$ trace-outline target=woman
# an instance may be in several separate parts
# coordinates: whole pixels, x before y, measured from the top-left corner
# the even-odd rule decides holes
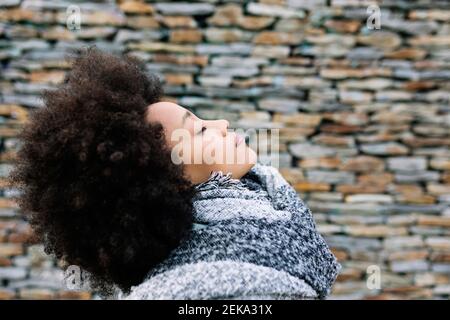
[[[162,87],[157,78],[147,74],[142,63],[130,57],[117,57],[89,47],[77,55],[63,83],[57,89],[43,93],[45,107],[35,110],[20,136],[23,143],[18,153],[16,166],[9,177],[20,192],[17,201],[21,209],[28,214],[35,233],[44,244],[47,253],[54,255],[68,265],[77,265],[88,273],[91,286],[106,296],[119,288],[121,298],[136,299],[325,298],[329,292],[340,266],[317,231],[310,211],[275,168],[257,163],[255,152],[245,145],[240,137],[228,132],[228,122],[224,120],[208,121],[200,119],[182,106],[162,100]],[[224,161],[205,161],[205,153],[214,156],[235,151],[234,156]],[[181,147],[175,136],[185,138]]]

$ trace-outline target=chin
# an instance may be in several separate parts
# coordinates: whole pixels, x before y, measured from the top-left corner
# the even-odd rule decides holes
[[[248,147],[249,153],[249,163],[248,163],[250,166],[249,171],[257,162],[258,158],[256,152],[252,149]]]
[[[257,156],[256,152],[252,149],[248,147],[247,146],[246,151],[248,156],[247,157],[245,162],[244,163],[240,163],[233,165],[231,165],[228,171],[231,171],[232,173],[233,178],[238,179],[239,179],[247,173],[257,162]]]

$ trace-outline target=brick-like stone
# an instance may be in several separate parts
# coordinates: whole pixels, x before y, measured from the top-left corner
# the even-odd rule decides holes
[[[136,13],[151,14],[155,13],[153,7],[149,4],[137,1],[126,1],[122,3],[121,3],[119,7],[123,12],[128,13]]]
[[[430,194],[437,195],[450,194],[450,184],[444,184],[428,183],[427,186],[427,190]]]
[[[428,46],[433,47],[446,46],[450,45],[450,36],[444,35],[428,36],[422,35],[410,39],[409,41],[410,45],[422,47],[422,46],[426,47]]]
[[[346,34],[350,33],[354,33],[358,31],[361,25],[361,22],[356,20],[330,20],[332,19],[325,21],[325,26],[329,29],[333,31],[342,33]]]
[[[23,254],[23,245],[19,243],[0,243],[0,256],[5,257],[10,256],[14,256]]]
[[[306,173],[307,179],[312,182],[323,182],[333,184],[346,184],[344,183],[350,184],[354,182],[355,178],[353,173],[347,172],[333,171],[311,170],[307,170]]]
[[[418,48],[402,48],[388,53],[387,52],[386,57],[392,59],[405,59],[418,60],[423,59],[426,55],[427,54],[426,50],[425,50]]]
[[[161,19],[161,23],[165,26],[169,27],[170,28],[193,28],[197,27],[197,24],[194,18],[189,16],[163,16]]]
[[[364,45],[368,45],[385,49],[393,49],[399,47],[401,43],[401,38],[398,34],[391,32],[381,32],[372,32],[367,35],[358,36],[357,39],[358,43],[360,43]]]
[[[27,272],[25,268],[19,267],[0,267],[0,279],[12,280],[16,280],[23,279],[27,276]]]
[[[251,2],[247,5],[247,9],[249,13],[256,15],[267,16],[281,17],[286,18],[293,17],[302,18],[305,16],[305,12],[302,10],[293,10],[289,8],[277,5],[266,4],[262,3]]]
[[[382,160],[375,157],[369,156],[357,156],[359,157],[346,159],[340,167],[341,170],[349,171],[362,172],[376,172],[383,171],[385,166]]]
[[[257,44],[270,45],[285,45],[283,44],[291,45],[299,44],[302,39],[302,35],[295,33],[278,32],[272,31],[267,31],[259,33],[256,37],[253,38],[253,42]]]
[[[390,227],[382,225],[367,226],[357,225],[353,225],[344,227],[344,232],[352,236],[359,237],[379,238],[383,237],[396,236],[403,236],[408,234],[408,230],[403,227]]]
[[[432,249],[442,250],[446,250],[450,249],[450,239],[446,237],[428,237],[425,241],[426,245]]]
[[[356,203],[374,202],[383,203],[393,203],[393,199],[390,195],[376,194],[353,194],[355,195],[350,195],[345,198],[345,202]]]
[[[315,127],[320,124],[322,118],[319,114],[315,114],[303,113],[299,112],[294,114],[289,114],[275,113],[273,117],[273,121],[276,122],[281,122],[288,125],[297,126]]]
[[[207,3],[202,3],[180,2],[159,2],[154,4],[155,9],[160,12],[166,15],[188,15],[186,16],[198,15],[211,14],[214,10],[214,5]]]
[[[427,163],[426,159],[422,157],[414,157],[416,158],[408,157],[394,157],[392,158],[388,158],[387,164],[389,169],[395,171],[421,171],[426,169]]]
[[[413,19],[438,20],[441,21],[449,21],[450,19],[450,10],[432,9],[428,9],[426,10],[414,10],[409,13],[409,17]]]
[[[0,289],[0,300],[7,300],[14,299],[16,298],[16,294],[14,290],[6,289]]]
[[[28,289],[24,288],[19,291],[19,297],[20,299],[31,300],[47,300],[52,299],[55,297],[55,293],[51,290],[46,289],[32,288]]]
[[[407,154],[409,149],[405,146],[401,144],[393,142],[389,142],[391,143],[373,144],[365,144],[361,145],[361,148],[364,153],[374,155],[398,155]]]
[[[434,169],[443,170],[450,170],[450,157],[449,159],[441,158],[432,158],[430,162],[430,167]]]
[[[285,113],[295,113],[300,105],[299,101],[291,99],[270,98],[266,98],[259,101],[259,107],[263,110],[273,111]]]
[[[170,42],[179,43],[198,43],[202,41],[203,36],[201,31],[194,29],[187,29],[185,30],[181,29],[177,29],[170,32]]]
[[[421,272],[428,271],[429,269],[429,264],[427,261],[423,260],[416,260],[414,261],[393,261],[391,264],[391,270],[394,272],[404,273],[411,272]]]
[[[334,169],[338,168],[341,163],[340,159],[336,157],[318,157],[314,158],[306,158],[299,161],[299,166],[303,168],[319,168],[330,169]]]
[[[339,136],[324,134],[319,134],[321,135],[317,135],[311,140],[315,143],[323,145],[337,146],[344,147],[353,147],[355,146],[355,142],[353,137],[349,136]]]
[[[340,82],[339,87],[345,89],[355,89],[376,90],[380,90],[385,89],[391,86],[393,82],[389,79],[383,78],[369,78],[371,79],[363,80],[348,80]]]
[[[434,226],[450,227],[450,217],[438,216],[428,216],[424,215],[418,217],[418,221],[417,222],[419,225]]]
[[[304,182],[300,182],[295,184],[294,186],[295,190],[302,192],[322,191],[328,191],[332,188],[329,184],[325,183],[311,182],[306,182],[308,181]]]
[[[332,148],[306,143],[299,143],[297,144],[291,144],[289,147],[290,152],[295,156],[301,158],[316,158],[321,157],[332,156],[336,154],[336,151]]]
[[[424,243],[422,237],[418,236],[396,236],[398,237],[393,237],[385,239],[384,244],[385,248],[388,249],[398,249],[411,248],[422,247]]]

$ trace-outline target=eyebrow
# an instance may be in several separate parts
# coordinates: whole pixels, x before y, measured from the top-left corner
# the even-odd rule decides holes
[[[186,111],[183,116],[182,119],[182,126],[186,125],[185,124],[186,119],[191,116],[191,115],[190,111]]]

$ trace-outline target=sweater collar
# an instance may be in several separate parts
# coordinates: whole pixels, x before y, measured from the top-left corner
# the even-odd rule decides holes
[[[221,188],[230,188],[245,189],[245,185],[238,179],[232,178],[232,174],[233,173],[229,172],[225,174],[221,171],[212,171],[208,179],[205,181],[194,186],[197,191],[204,191]]]
[[[233,173],[229,172],[225,174],[223,171],[211,171],[209,178],[205,181],[194,186],[197,191],[205,191],[209,190],[222,188],[229,189],[245,189],[258,190],[261,188],[259,179],[256,172],[261,163],[257,163],[240,179],[231,178]]]

